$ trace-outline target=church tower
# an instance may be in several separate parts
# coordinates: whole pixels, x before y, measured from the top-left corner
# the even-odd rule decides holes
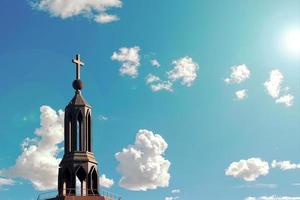
[[[71,61],[76,64],[76,78],[73,82],[73,87],[75,90],[75,95],[65,109],[64,134],[64,156],[59,166],[58,187],[58,195],[57,199],[73,199],[104,200],[111,198],[104,197],[99,194],[99,174],[97,166],[97,162],[93,153],[92,122],[92,109],[82,95],[81,91],[83,87],[83,83],[80,79],[80,68],[85,64],[80,61],[80,56],[76,54],[76,58]]]

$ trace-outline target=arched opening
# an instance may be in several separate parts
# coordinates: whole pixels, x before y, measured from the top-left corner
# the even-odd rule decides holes
[[[95,169],[93,169],[92,174],[92,188],[93,194],[99,194],[98,191],[98,186],[99,182],[98,175]]]
[[[92,137],[91,132],[91,116],[90,112],[88,112],[87,117],[87,150],[91,152],[91,144],[92,146],[91,141],[92,143],[91,135]]]
[[[76,178],[75,193],[76,196],[85,196],[86,194],[86,174],[85,170],[81,167],[80,166],[76,172],[76,176],[75,176]]]
[[[76,127],[77,127],[76,130],[77,134],[76,135],[76,151],[79,151],[80,149],[80,141],[81,143],[80,139],[81,131],[80,132],[81,126],[80,128],[81,125],[79,121],[80,120],[77,120]]]
[[[71,181],[71,173],[69,169],[67,168],[66,168],[63,173],[63,186],[62,190],[63,188],[62,194],[65,196],[71,195],[72,190],[70,189],[72,188]]]
[[[81,140],[82,136],[82,115],[80,111],[77,117],[76,124],[76,125],[76,151],[81,151],[82,149],[82,138]]]
[[[92,188],[92,172],[94,169],[94,167],[92,167],[89,172],[88,175],[87,183],[88,193],[89,195],[93,195]]]
[[[82,183],[76,175],[76,182],[75,195],[78,196],[82,196]]]
[[[88,194],[93,195],[95,195],[99,194],[98,189],[98,187],[99,183],[97,169],[96,171],[95,167],[92,167],[88,175]]]
[[[65,153],[69,153],[69,152],[73,151],[73,146],[72,146],[74,143],[72,133],[72,113],[68,110],[65,111],[64,122],[64,141],[65,139],[64,145],[64,149]]]
[[[69,120],[67,126],[68,127],[67,134],[68,134],[66,143],[67,147],[66,147],[68,151],[68,152],[72,151],[72,117],[70,114],[68,118]]]

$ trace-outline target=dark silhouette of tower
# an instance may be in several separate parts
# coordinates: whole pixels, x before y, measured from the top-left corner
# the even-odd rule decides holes
[[[64,200],[109,200],[112,198],[101,196],[99,192],[99,174],[97,166],[97,162],[94,156],[92,146],[93,141],[92,134],[92,111],[91,107],[83,97],[81,91],[83,87],[83,83],[80,79],[80,67],[84,65],[80,60],[80,56],[76,54],[76,58],[71,61],[76,64],[76,78],[73,82],[73,87],[75,90],[75,95],[65,109],[64,130],[64,156],[59,166],[58,185],[58,196],[51,199]]]

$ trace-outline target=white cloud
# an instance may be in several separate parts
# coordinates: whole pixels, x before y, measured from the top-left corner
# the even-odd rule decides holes
[[[168,81],[160,81],[160,82],[153,84],[150,85],[151,90],[155,92],[159,91],[164,90],[171,92],[173,92],[173,86],[172,82]]]
[[[294,96],[290,94],[286,94],[282,95],[282,90],[281,86],[284,79],[284,77],[282,73],[277,69],[270,71],[269,81],[268,79],[264,84],[265,87],[269,95],[275,99],[276,99],[275,102],[279,104],[284,104],[287,106],[293,106]],[[286,87],[284,91],[287,93],[289,89]]]
[[[269,172],[269,166],[268,162],[264,161],[259,158],[251,158],[247,160],[239,160],[241,161],[231,163],[229,167],[226,170],[225,174],[228,176],[232,176],[237,178],[241,178],[245,180],[246,181],[254,181],[260,176],[264,176],[268,174]]]
[[[283,197],[277,196],[264,196],[260,197],[248,197],[244,199],[247,200],[300,200],[300,197],[296,197],[282,196]]]
[[[235,95],[237,100],[241,100],[245,99],[248,95],[247,94],[247,90],[243,89],[244,90],[239,90],[235,92]]]
[[[140,58],[139,54],[140,48],[137,46],[129,48],[128,47],[124,47],[120,48],[118,52],[114,52],[111,58],[112,60],[116,60],[122,63],[120,70],[120,74],[123,75],[128,75],[132,77],[133,78],[137,77],[138,73],[138,67],[140,64]]]
[[[101,121],[107,121],[109,118],[108,117],[103,115],[99,115],[98,119]]]
[[[164,158],[164,153],[169,145],[165,141],[159,134],[155,134],[151,131],[143,129],[138,131],[136,136],[135,143],[125,148],[120,152],[116,153],[115,156],[119,163],[117,170],[121,173],[122,177],[119,182],[120,186],[127,189],[137,191],[145,191],[149,189],[155,189],[158,187],[166,187],[169,185],[170,175],[168,171],[170,166],[170,162]]]
[[[180,193],[180,189],[174,189],[170,192],[174,194],[175,193]]]
[[[15,181],[11,179],[3,178],[0,177],[0,189],[2,185],[3,186],[10,186],[15,184]]]
[[[160,67],[160,63],[157,61],[159,60],[153,59],[150,61],[152,66],[154,66],[158,68]]]
[[[180,198],[176,196],[177,197],[165,197],[165,200],[175,200]]]
[[[294,169],[298,169],[300,168],[300,164],[291,163],[290,161],[279,161],[273,160],[271,165],[273,169],[274,168],[278,168],[285,171],[288,170]]]
[[[99,178],[100,186],[102,186],[106,188],[111,188],[109,187],[113,186],[114,182],[113,179],[111,179],[107,178],[105,174],[102,174]]]
[[[283,104],[285,104],[287,106],[291,106],[293,105],[294,97],[293,95],[289,94],[282,96],[277,99],[276,98],[276,103]]]
[[[241,65],[232,66],[231,68],[231,72],[230,77],[225,79],[224,81],[227,83],[236,83],[238,84],[250,78],[251,73],[250,71],[245,64],[241,64]]]
[[[121,0],[30,0],[31,6],[35,9],[48,12],[51,16],[58,17],[64,19],[76,16],[80,16],[90,18],[99,23],[106,23],[118,20],[118,16],[107,14],[107,11],[112,8],[119,8],[123,5]]]
[[[57,157],[60,150],[59,145],[63,140],[63,129],[64,113],[61,109],[57,112],[48,106],[41,106],[40,110],[41,112],[40,118],[41,120],[41,127],[36,129],[35,133],[37,137],[32,139],[26,138],[22,144],[22,151],[21,155],[17,158],[16,163],[13,167],[2,171],[2,175],[5,175],[11,177],[20,177],[31,181],[33,185],[36,189],[41,190],[55,189],[57,184],[58,166],[61,159]]]
[[[146,83],[149,84],[155,82],[160,81],[160,78],[159,77],[154,75],[150,73],[150,75],[149,73],[146,77]]]
[[[197,63],[193,61],[191,57],[185,56],[187,57],[180,58],[176,60],[175,59],[172,63],[174,66],[175,64],[174,69],[168,72],[167,71],[168,77],[171,81],[181,80],[181,84],[184,85],[188,86],[188,87],[192,85],[193,81],[195,80],[197,76],[197,72],[199,68],[198,64]]]
[[[148,74],[146,77],[146,83],[149,84],[150,84],[150,89],[155,92],[159,91],[164,90],[171,92],[173,92],[173,87],[171,86],[173,86],[172,82],[168,81],[162,81],[159,77],[152,74]]]
[[[280,97],[279,96],[281,88],[281,84],[282,84],[284,78],[282,74],[279,70],[275,69],[277,70],[271,70],[269,80],[264,83],[264,85],[266,89],[270,96],[272,96],[274,98]]]
[[[103,14],[100,14],[96,16],[95,17],[95,21],[99,23],[104,23],[102,24],[107,23],[108,23],[112,22],[117,21],[119,20],[118,16],[114,15],[112,15],[105,13],[101,13]]]

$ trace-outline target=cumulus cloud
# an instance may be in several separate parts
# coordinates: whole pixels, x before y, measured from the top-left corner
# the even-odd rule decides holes
[[[148,130],[142,129],[137,132],[135,141],[133,145],[129,145],[120,152],[116,153],[115,156],[119,164],[117,168],[118,171],[122,176],[119,182],[120,186],[127,189],[137,191],[145,191],[149,189],[155,189],[159,187],[166,187],[169,185],[170,175],[168,171],[170,166],[170,162],[164,158],[164,154],[168,146],[164,139],[158,134],[156,134]]]
[[[242,100],[246,98],[247,96],[247,90],[243,89],[244,90],[239,90],[235,92],[236,99],[238,100]]]
[[[70,18],[76,16],[80,16],[92,19],[96,22],[101,23],[107,23],[115,21],[119,19],[116,15],[111,15],[106,12],[113,8],[119,8],[123,5],[121,0],[29,0],[31,6],[35,9],[47,12],[52,16],[59,17],[63,19]]]
[[[111,179],[107,178],[105,174],[102,174],[99,178],[100,186],[102,186],[106,188],[108,188],[112,187],[114,183],[113,179]]]
[[[264,84],[264,86],[269,95],[275,99],[276,99],[275,102],[279,104],[284,104],[287,106],[293,106],[294,96],[290,94],[286,94],[282,95],[282,84],[284,80],[284,77],[282,73],[277,69],[270,71],[269,81],[268,79]],[[288,88],[285,88],[285,93],[289,92],[288,91]]]
[[[279,70],[272,70],[270,73],[269,81],[268,79],[264,84],[265,87],[270,96],[272,96],[274,98],[280,97],[279,96],[281,89],[281,85],[283,81],[284,78],[282,74]]]
[[[114,52],[111,58],[113,60],[119,61],[121,63],[120,74],[123,75],[127,75],[133,78],[137,77],[138,73],[138,66],[140,66],[140,56],[139,54],[140,48],[137,46],[133,47],[127,48],[129,47],[124,47],[120,48],[118,52]]]
[[[241,64],[241,65],[232,66],[231,68],[231,72],[230,77],[226,78],[224,81],[227,83],[236,83],[238,84],[250,78],[251,73],[247,66],[245,64]]]
[[[289,94],[282,96],[277,99],[276,98],[276,103],[281,104],[285,104],[287,106],[291,106],[293,105],[294,97],[293,95]]]
[[[150,74],[149,73],[146,77],[146,83],[149,84],[150,84],[150,89],[155,92],[164,90],[166,91],[173,92],[173,83],[170,81],[163,81],[157,76]]]
[[[254,181],[260,176],[264,176],[268,174],[269,172],[269,166],[268,162],[264,161],[259,158],[251,158],[247,160],[239,160],[241,161],[231,163],[229,167],[226,169],[225,174],[228,176],[232,176],[236,178],[241,178],[245,180],[246,181]]]
[[[149,73],[146,77],[146,83],[149,84],[155,82],[160,81],[160,78],[159,77],[154,75],[150,73],[150,75]]]
[[[10,186],[15,184],[15,181],[13,179],[1,178],[0,176],[0,188],[3,186]]]
[[[102,24],[108,23],[119,20],[118,16],[114,15],[112,15],[105,13],[101,13],[103,14],[100,14],[96,16],[95,17],[95,21],[99,23],[104,23]]]
[[[157,61],[159,60],[153,59],[150,61],[152,66],[154,66],[158,68],[160,67],[160,63]]]
[[[198,64],[197,63],[193,61],[191,57],[185,56],[187,57],[180,58],[176,60],[175,60],[171,63],[175,66],[174,67],[171,71],[167,72],[168,76],[168,78],[172,81],[181,80],[181,84],[184,85],[188,86],[188,87],[192,85],[193,81],[195,80],[197,76],[197,72],[199,68]]]
[[[287,170],[298,169],[300,168],[300,164],[291,163],[290,161],[279,161],[273,160],[271,165],[273,169],[274,168],[278,168],[285,171]]]
[[[295,197],[283,196],[279,197],[281,196],[264,196],[260,197],[248,197],[244,199],[247,200],[300,200],[300,197]]]
[[[17,159],[15,165],[8,169],[2,171],[2,175],[3,174],[10,177],[20,177],[28,180],[32,182],[33,186],[38,190],[45,190],[52,189],[56,188],[57,184],[58,166],[61,159],[57,157],[60,150],[59,145],[63,140],[63,129],[64,113],[61,109],[57,112],[48,106],[41,106],[40,110],[41,112],[40,118],[41,120],[40,127],[35,130],[36,138],[26,138],[22,144],[22,152]]]
[[[173,92],[173,87],[171,86],[173,86],[172,82],[168,81],[159,81],[158,83],[152,84],[150,86],[151,90],[155,92],[159,91],[164,90],[171,92]]]
[[[190,57],[186,56],[172,61],[172,65],[174,65],[173,69],[169,71],[165,72],[168,79],[163,80],[159,77],[150,73],[145,78],[146,82],[151,90],[155,92],[160,91],[166,91],[173,92],[173,86],[175,81],[180,81],[182,85],[188,86],[188,87],[192,85],[197,76],[197,72],[199,68],[197,63],[193,61]],[[133,47],[121,47],[118,51],[114,52],[110,59],[118,61],[121,63],[120,74],[125,75],[132,76],[130,77],[135,78],[138,76],[141,56],[140,55],[140,47],[137,46]],[[151,59],[150,62],[152,66],[159,68],[161,64],[155,59]]]

